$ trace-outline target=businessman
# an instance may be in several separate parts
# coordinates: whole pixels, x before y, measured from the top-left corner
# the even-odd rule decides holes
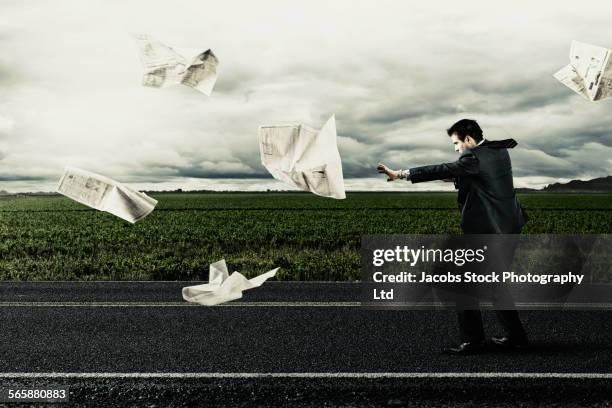
[[[387,175],[389,181],[404,179],[416,183],[437,180],[453,180],[458,191],[458,204],[461,215],[461,227],[464,234],[519,234],[528,217],[517,200],[513,184],[511,161],[507,150],[516,146],[517,142],[512,139],[496,141],[489,141],[484,138],[482,130],[476,121],[469,119],[462,119],[450,127],[447,132],[456,152],[460,154],[459,159],[455,162],[411,168],[407,170],[392,170],[383,164],[379,164],[378,171]],[[462,355],[477,353],[483,350],[485,337],[480,310],[457,310],[461,341],[458,346],[445,349],[446,353]],[[491,338],[493,345],[502,349],[510,349],[526,346],[528,342],[525,332],[516,310],[496,310],[497,316],[505,332],[502,336]]]

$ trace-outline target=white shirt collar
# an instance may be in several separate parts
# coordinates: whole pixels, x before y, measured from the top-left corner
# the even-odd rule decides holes
[[[482,143],[486,141],[486,139],[484,138],[475,146],[480,146]]]

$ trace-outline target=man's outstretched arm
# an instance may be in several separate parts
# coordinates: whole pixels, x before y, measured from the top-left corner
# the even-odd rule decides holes
[[[479,171],[479,161],[471,151],[467,150],[459,157],[458,161],[436,165],[431,165],[412,168],[409,171],[411,183],[414,183],[454,178],[460,176],[476,175]]]
[[[455,162],[424,166],[412,168],[407,171],[397,170],[399,171],[392,170],[383,164],[378,165],[378,172],[385,173],[388,177],[388,181],[392,181],[401,178],[407,178],[413,183],[423,182],[437,180],[451,179],[460,176],[474,175],[478,173],[479,169],[478,159],[471,151],[467,150]]]

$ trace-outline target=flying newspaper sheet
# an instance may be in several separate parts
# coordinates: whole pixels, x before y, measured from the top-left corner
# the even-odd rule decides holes
[[[143,193],[135,191],[107,177],[73,167],[66,167],[64,173],[59,182],[57,192],[62,194],[80,203],[95,209],[110,213],[129,222],[134,223],[142,219],[152,212],[158,201]]]
[[[260,126],[259,131],[260,152],[262,163],[274,178],[305,191],[310,191],[315,194],[322,196],[342,199],[346,198],[343,177],[341,160],[336,143],[336,134],[335,117],[332,115],[320,131],[311,128],[301,124],[272,126]]]
[[[553,75],[558,80],[569,88],[589,101],[594,101],[612,98],[612,58],[610,58],[612,50],[605,48],[576,41],[572,41],[570,52],[570,64],[564,67]]]
[[[189,302],[210,306],[238,299],[242,297],[242,291],[261,286],[269,278],[274,277],[276,273],[280,268],[276,268],[249,280],[237,271],[229,275],[225,260],[221,260],[209,265],[209,283],[195,286],[184,287],[182,290],[183,299]]]
[[[219,61],[210,49],[206,50],[198,48],[172,48],[145,34],[133,34],[138,44],[140,58],[145,71],[142,84],[144,86],[159,88],[177,84],[183,84],[210,96],[217,78],[217,68]]]

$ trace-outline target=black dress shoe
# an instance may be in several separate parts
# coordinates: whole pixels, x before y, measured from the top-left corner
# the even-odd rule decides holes
[[[445,348],[442,352],[446,354],[461,355],[477,354],[484,350],[484,342],[480,341],[478,342],[465,342],[455,347]]]
[[[515,338],[504,336],[502,337],[492,337],[491,340],[492,344],[499,348],[507,350],[526,347],[528,345],[528,341],[526,337]]]

